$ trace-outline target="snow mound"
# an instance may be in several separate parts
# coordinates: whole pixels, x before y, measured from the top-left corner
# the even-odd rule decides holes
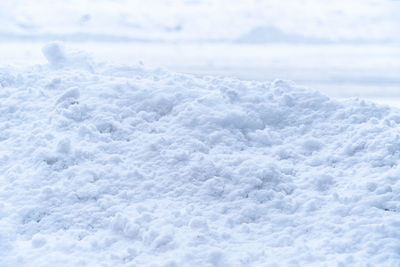
[[[44,46],[42,50],[43,54],[51,67],[56,68],[72,67],[73,68],[84,68],[93,71],[92,60],[88,54],[78,51],[73,51],[65,48],[63,44],[58,42],[53,42]]]
[[[7,266],[204,266],[291,266],[356,265],[395,266],[399,264],[400,188],[400,135],[399,130],[400,114],[397,110],[356,99],[341,102],[286,81],[277,80],[273,82],[243,81],[232,78],[205,77],[201,78],[138,66],[117,66],[96,64],[67,50],[58,44],[49,44],[43,51],[50,64],[31,67],[23,70],[3,68],[0,73],[0,266]]]

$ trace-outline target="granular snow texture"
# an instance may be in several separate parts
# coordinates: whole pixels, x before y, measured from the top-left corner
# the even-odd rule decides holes
[[[400,266],[400,133],[400,114],[397,110],[356,99],[345,101],[333,100],[315,91],[284,81],[265,82],[237,80],[233,78],[197,77],[138,66],[117,66],[95,63],[82,53],[72,53],[58,44],[50,44],[43,49],[49,64],[30,67],[22,70],[4,66],[0,72],[0,266],[306,266]]]

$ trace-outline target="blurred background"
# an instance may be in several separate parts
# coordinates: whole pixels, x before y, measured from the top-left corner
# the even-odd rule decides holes
[[[316,89],[332,97],[360,97],[400,107],[400,1],[390,0],[292,0],[145,0],[57,0],[14,0],[0,2],[0,65],[28,65],[46,62],[40,51],[44,43],[56,40],[64,42],[67,46],[86,51],[97,60],[134,65],[139,61],[150,67],[164,67],[170,70],[201,75],[225,75],[248,79],[267,80],[282,79],[293,80],[298,84]]]

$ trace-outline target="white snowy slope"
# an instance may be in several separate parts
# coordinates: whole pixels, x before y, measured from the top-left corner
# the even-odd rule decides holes
[[[197,78],[193,76],[148,69],[142,66],[117,66],[95,63],[83,53],[70,52],[58,44],[49,44],[43,51],[50,64],[21,69],[2,67],[0,73],[0,266],[311,266],[400,266],[400,111],[355,99],[339,102],[309,89],[296,87],[293,83],[281,81],[264,82],[212,77]]]

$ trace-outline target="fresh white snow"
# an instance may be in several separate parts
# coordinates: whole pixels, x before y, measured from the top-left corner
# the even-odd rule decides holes
[[[277,78],[296,81],[299,85],[308,86],[332,97],[367,97],[376,101],[400,106],[399,90],[400,56],[399,44],[400,40],[400,1],[358,0],[300,0],[292,1],[270,0],[266,1],[254,0],[65,0],[58,1],[48,0],[33,1],[26,0],[0,1],[0,64],[42,64],[43,58],[39,51],[43,44],[49,41],[60,40],[77,49],[90,51],[96,59],[130,64],[142,60],[148,66],[163,67],[173,71],[195,74],[235,76],[247,80],[273,80]]]
[[[48,64],[22,68],[2,67],[0,74],[0,266],[312,266],[400,266],[400,166],[400,114],[398,110],[359,99],[333,100],[316,91],[300,87],[289,81],[250,81],[210,76],[200,77],[147,68],[142,65],[116,65],[96,62],[84,53],[72,51],[57,43],[52,43],[42,48]]]
[[[387,103],[400,108],[399,88],[400,82],[400,50],[397,44],[362,45],[350,44],[324,44],[245,44],[223,43],[171,43],[105,42],[70,43],[68,47],[88,51],[97,60],[119,64],[131,64],[142,60],[147,67],[162,67],[172,71],[200,75],[213,75],[232,76],[247,80],[273,80],[277,78],[296,81],[296,84],[313,88],[331,97],[341,98],[348,97],[360,97],[367,98],[379,103]],[[46,64],[46,59],[42,56],[41,48],[46,42],[25,43],[13,42],[0,43],[0,61],[17,66],[24,66],[34,64]]]
[[[122,0],[40,0],[40,3],[28,0],[0,1],[0,39],[8,39],[25,41],[61,39],[65,41],[138,41],[142,42],[155,41],[213,42],[217,41],[262,42],[333,42],[348,41],[353,42],[376,41],[400,41],[399,20],[398,14],[400,7],[398,1],[356,0],[349,1],[345,0],[300,0],[292,1],[270,0],[266,1],[254,0]]]

